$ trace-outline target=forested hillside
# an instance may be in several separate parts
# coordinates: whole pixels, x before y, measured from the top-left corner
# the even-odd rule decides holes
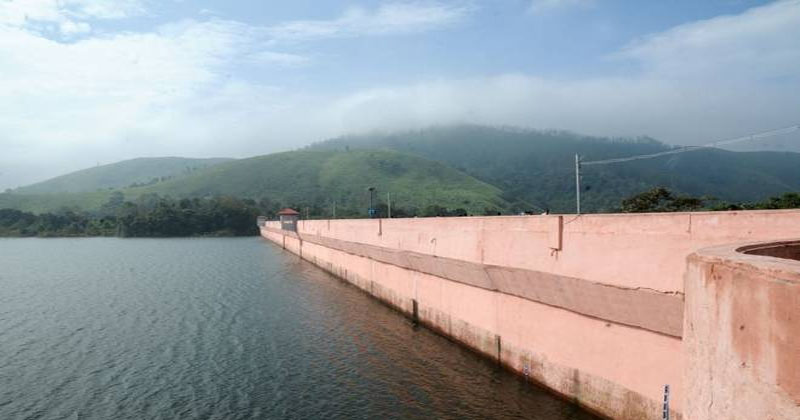
[[[586,161],[653,153],[670,150],[669,146],[650,138],[622,139],[592,137],[557,131],[538,131],[476,126],[455,126],[388,134],[348,136],[322,142],[309,147],[316,150],[354,150],[364,148],[383,148],[411,153],[448,164],[505,191],[503,196],[517,210],[523,210],[531,205],[559,212],[574,211],[575,170],[574,165],[575,154],[579,154]],[[800,154],[787,152],[733,152],[717,149],[706,149],[651,159],[606,165],[584,165],[582,173],[583,195],[583,209],[589,211],[617,211],[623,198],[657,186],[662,186],[683,194],[714,197],[727,202],[756,201],[788,191],[800,191]]]

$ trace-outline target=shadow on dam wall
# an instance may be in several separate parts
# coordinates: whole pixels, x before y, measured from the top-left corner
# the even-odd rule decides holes
[[[512,370],[597,413],[617,419],[662,419],[665,386],[669,387],[670,418],[701,419],[737,418],[731,407],[747,406],[757,418],[799,419],[797,372],[800,324],[788,321],[800,319],[799,262],[774,255],[793,255],[794,250],[762,243],[800,237],[800,211],[772,211],[528,216],[298,221],[295,231],[283,230],[279,222],[260,221],[262,236],[395,307],[417,321],[505,365]],[[754,325],[736,330],[737,313],[747,313]],[[716,270],[734,266],[728,277],[716,277]],[[744,299],[749,290],[760,290],[759,294]],[[725,252],[703,248],[724,245]],[[749,331],[745,339],[738,336],[737,331]],[[727,397],[737,403],[721,404]]]

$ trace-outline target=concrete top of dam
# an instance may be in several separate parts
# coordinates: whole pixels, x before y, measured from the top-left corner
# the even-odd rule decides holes
[[[298,234],[311,234],[353,242],[485,264],[549,272],[557,274],[625,288],[647,288],[663,293],[682,293],[685,258],[695,250],[715,245],[748,241],[770,241],[800,237],[800,210],[766,210],[762,211],[745,211],[672,213],[557,215],[384,219],[301,220],[298,225]]]

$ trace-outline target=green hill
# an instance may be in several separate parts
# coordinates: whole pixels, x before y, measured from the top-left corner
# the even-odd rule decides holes
[[[65,193],[92,192],[116,188],[124,188],[136,184],[154,183],[164,179],[186,176],[198,170],[232,160],[228,158],[195,159],[176,157],[159,157],[155,158],[138,158],[81,170],[34,184],[13,190],[13,194],[42,194]]]
[[[72,193],[32,194],[0,193],[0,209],[15,209],[35,213],[52,212],[64,208],[75,210],[91,210],[99,208],[102,204],[108,201],[111,191],[106,190],[92,192]]]
[[[96,209],[106,201],[113,186],[123,192],[127,201],[152,193],[178,198],[226,195],[309,209],[315,215],[330,215],[333,203],[337,202],[338,216],[361,215],[368,204],[367,187],[377,187],[379,202],[386,202],[386,192],[392,193],[393,207],[419,214],[428,207],[437,205],[452,209],[464,208],[470,214],[481,214],[490,209],[517,211],[547,208],[554,212],[574,212],[574,155],[579,153],[585,161],[589,161],[667,151],[673,148],[650,138],[618,139],[583,136],[559,131],[537,131],[476,126],[450,126],[398,133],[349,136],[318,143],[303,150],[229,161],[198,169],[186,163],[198,160],[174,158],[133,160],[77,172],[0,195],[0,206],[38,212],[51,211],[65,206],[82,209]],[[717,149],[705,149],[650,159],[607,165],[584,165],[582,172],[583,211],[612,211],[619,208],[622,199],[657,186],[665,187],[679,194],[710,196],[729,202],[754,202],[791,191],[800,191],[800,154],[788,152],[734,152]],[[133,182],[146,183],[160,172],[158,182],[128,188]],[[172,167],[172,172],[154,170],[156,163]],[[83,191],[72,193],[47,193],[53,191]]]
[[[327,207],[335,201],[340,211],[363,209],[368,207],[368,187],[376,187],[378,200],[384,203],[387,192],[391,193],[394,208],[419,209],[435,204],[450,208],[463,208],[471,213],[483,212],[485,208],[502,208],[506,206],[499,189],[475,179],[443,164],[415,156],[388,150],[330,151],[313,151],[305,150],[280,153],[229,162],[199,172],[192,176],[168,181],[144,188],[129,189],[126,193],[155,193],[177,197],[188,197],[223,194],[256,199],[265,198],[298,207]]]
[[[672,147],[649,138],[617,139],[583,136],[565,132],[525,130],[476,126],[455,126],[388,134],[378,134],[342,137],[312,145],[311,150],[355,150],[365,148],[385,148],[414,154],[447,164],[503,190],[505,200],[516,203],[513,207],[520,210],[535,206],[561,212],[574,212],[575,180],[574,161],[576,152],[586,161],[668,151]],[[717,149],[706,149],[651,159],[608,165],[584,165],[582,173],[583,209],[587,211],[611,211],[619,207],[621,199],[656,186],[663,186],[677,192],[699,196],[705,195],[732,202],[761,200],[788,191],[800,191],[800,154],[788,152],[733,152]]]
[[[311,207],[316,214],[328,214],[335,200],[339,216],[361,214],[368,207],[368,187],[376,187],[379,204],[385,203],[387,191],[391,193],[392,207],[397,210],[420,211],[431,205],[438,205],[453,209],[462,208],[471,213],[482,213],[487,209],[503,209],[508,205],[501,197],[502,191],[441,163],[415,156],[388,150],[363,150],[347,152],[304,150],[267,155],[221,163],[186,175],[145,186],[120,189],[128,200],[150,194],[166,195],[177,198],[226,195],[259,200],[266,199],[272,203],[300,208]],[[37,212],[52,211],[65,206],[83,209],[97,209],[112,193],[107,190],[102,192],[62,194],[0,194],[0,208],[4,207]]]

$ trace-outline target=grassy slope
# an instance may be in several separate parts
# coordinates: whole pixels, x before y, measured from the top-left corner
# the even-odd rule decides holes
[[[138,193],[151,192],[179,197],[224,194],[254,198],[268,197],[273,200],[301,204],[337,202],[342,207],[363,208],[368,199],[367,188],[371,186],[377,187],[381,200],[389,190],[393,195],[392,201],[396,206],[421,208],[436,203],[452,208],[461,207],[474,212],[482,211],[486,207],[497,207],[505,204],[500,197],[500,190],[440,163],[401,153],[383,150],[360,150],[349,152],[323,151],[295,151],[256,157],[218,165],[186,178],[172,180],[149,187],[135,189]]]
[[[111,188],[124,188],[134,183],[145,183],[156,177],[184,176],[199,169],[214,165],[231,160],[226,158],[197,159],[173,157],[161,157],[157,158],[138,158],[81,170],[14,190],[14,194],[42,194],[88,192],[94,192]]]
[[[212,195],[229,195],[253,199],[267,198],[287,204],[300,205],[326,204],[336,200],[340,209],[364,209],[368,201],[367,187],[377,187],[379,201],[384,201],[386,192],[391,191],[393,206],[421,209],[430,204],[439,204],[451,208],[464,208],[471,212],[481,212],[486,208],[504,207],[507,203],[500,198],[501,190],[437,162],[389,150],[360,150],[349,152],[323,151],[293,151],[226,162],[196,171],[191,174],[144,187],[121,189],[127,199],[134,199],[142,194],[154,193],[176,197],[192,197]],[[88,193],[58,194],[0,194],[0,208],[7,207],[36,212],[52,211],[66,206],[85,209],[97,208],[108,199],[109,190]]]
[[[11,208],[36,213],[51,212],[63,208],[82,210],[89,210],[98,208],[107,201],[111,192],[107,190],[101,191],[81,193],[32,194],[0,193],[0,208]]]
[[[473,126],[458,126],[437,128],[396,134],[352,136],[335,139],[312,146],[311,150],[337,150],[365,148],[387,148],[415,154],[445,163],[502,189],[509,201],[520,200],[557,211],[574,211],[574,155],[579,152],[585,160],[593,160],[637,155],[668,150],[667,146],[651,139],[619,140],[582,136],[561,132],[544,132],[513,130]],[[583,192],[584,208],[590,211],[613,210],[623,198],[656,186],[664,186],[681,193],[712,196],[729,201],[755,201],[787,191],[800,191],[800,154],[785,152],[760,152],[738,153],[715,149],[709,149],[645,160],[611,165],[583,166],[583,186],[589,189]]]

